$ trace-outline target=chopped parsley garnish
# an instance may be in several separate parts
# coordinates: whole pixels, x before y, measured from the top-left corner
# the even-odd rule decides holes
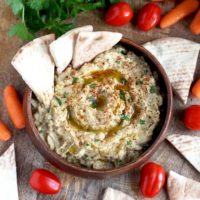
[[[131,119],[129,115],[121,114],[120,117],[120,119],[128,121],[130,121],[130,119]]]
[[[92,83],[88,86],[91,86],[89,87],[94,89],[96,86],[96,84],[95,83]]]
[[[127,141],[127,145],[131,145],[132,143],[132,141]]]
[[[121,54],[126,55],[127,55],[127,51],[125,50],[121,50]]]
[[[140,119],[140,124],[143,125],[145,124],[145,120]]]
[[[88,155],[84,155],[83,158],[85,160],[89,159],[88,158]]]
[[[122,78],[121,81],[122,84],[125,85],[126,85],[127,81],[126,79]]]
[[[136,85],[142,85],[143,83],[143,81],[141,80],[137,80]]]
[[[149,71],[148,69],[144,69],[144,75],[147,75]]]
[[[125,94],[123,90],[120,90],[119,95],[120,99],[125,101]]]
[[[157,89],[155,85],[151,85],[153,86],[150,86],[150,93],[156,93],[157,91]]]
[[[78,78],[77,77],[73,77],[72,84],[76,84],[78,82]]]
[[[84,145],[87,146],[87,147],[91,145],[87,143]]]
[[[55,100],[56,100],[59,106],[63,105],[62,104],[62,103],[61,99],[56,96],[55,95]]]
[[[96,142],[100,142],[100,140],[98,139],[93,140]]]
[[[95,108],[97,108],[97,104],[98,106],[97,101],[94,96],[90,96],[89,98],[88,96],[88,100],[89,100],[91,104],[90,103],[90,107]]]
[[[65,92],[63,94],[64,98],[66,98],[68,94],[69,93]]]

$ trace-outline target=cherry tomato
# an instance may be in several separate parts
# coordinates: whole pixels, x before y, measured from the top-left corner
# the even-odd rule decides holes
[[[33,171],[29,181],[31,187],[38,192],[45,194],[55,194],[59,192],[61,188],[61,184],[59,180],[54,174],[47,170],[43,169],[37,169]]]
[[[121,26],[126,24],[131,21],[131,20],[133,17],[133,11],[129,3],[125,2],[122,2],[115,4],[111,6],[108,10],[105,15],[105,22],[110,25],[117,26]]]
[[[159,22],[161,17],[161,10],[159,6],[155,4],[151,3],[148,3],[143,7],[139,13],[138,21],[137,23],[140,30],[145,31],[149,31],[155,27]]]
[[[166,174],[164,168],[156,163],[151,162],[146,164],[142,167],[140,174],[140,188],[141,192],[144,197],[151,198],[155,196],[159,193],[163,186],[165,182]]]
[[[185,115],[184,122],[186,127],[193,130],[200,130],[200,105],[193,105],[189,107],[185,110]]]

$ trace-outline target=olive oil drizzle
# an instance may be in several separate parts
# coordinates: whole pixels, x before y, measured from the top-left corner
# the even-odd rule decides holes
[[[106,69],[108,70],[101,70],[92,72],[90,78],[84,79],[83,87],[84,87],[95,82],[101,82],[105,79],[109,78],[113,78],[117,80],[120,84],[116,85],[115,88],[115,89],[121,91],[119,90],[129,91],[129,83],[119,71],[111,69]],[[71,126],[75,128],[79,131],[92,132],[100,133],[101,132],[107,132],[107,136],[105,137],[110,137],[112,136],[118,131],[124,127],[122,127],[123,121],[124,120],[120,120],[119,124],[107,130],[103,129],[95,129],[90,127],[86,127],[82,126],[74,116],[70,106],[67,107],[68,113],[68,121]],[[107,102],[107,100],[105,96],[99,96],[97,100],[97,108],[95,109],[103,110]],[[136,107],[135,111],[131,117],[130,115],[130,123],[133,123],[137,117],[140,113],[140,109]]]

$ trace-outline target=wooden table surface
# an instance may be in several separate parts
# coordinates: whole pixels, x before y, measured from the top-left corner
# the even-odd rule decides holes
[[[0,95],[0,117],[8,126],[12,131],[14,136],[10,142],[0,142],[0,154],[4,152],[9,145],[13,142],[15,143],[19,194],[20,200],[101,200],[104,189],[109,186],[127,193],[135,197],[136,200],[140,200],[143,199],[138,190],[138,170],[136,170],[131,173],[112,178],[108,180],[91,180],[75,177],[60,171],[47,162],[39,153],[30,140],[25,130],[20,131],[15,129],[8,118],[8,116],[3,103],[2,95]],[[88,24],[92,24],[95,30],[103,30],[118,31],[124,34],[124,36],[140,44],[153,39],[169,36],[181,37],[195,41],[200,43],[200,37],[192,35],[188,28],[192,18],[185,20],[173,27],[165,30],[155,29],[152,31],[147,33],[138,31],[135,25],[129,24],[123,27],[117,28],[106,25],[102,20],[103,13],[99,11],[94,11],[96,12],[82,13],[77,20],[77,24],[80,26]],[[14,84],[22,96],[25,84],[11,65],[10,62],[17,50],[23,43],[18,38],[10,38],[6,35],[10,25],[16,22],[16,19],[11,12],[4,0],[0,0],[0,94],[3,94],[3,88],[8,84]],[[166,141],[164,141],[151,159],[152,160],[159,163],[164,166],[166,170],[173,170],[187,177],[193,178],[195,180],[200,181],[200,175],[175,149]],[[62,182],[62,189],[60,193],[54,196],[47,196],[34,192],[28,185],[28,180],[32,170],[40,167],[49,169],[58,175]],[[198,135],[198,132],[194,133],[185,129],[182,120],[182,112],[185,106],[174,96],[174,112],[168,133],[169,134],[181,134]],[[141,0],[136,0],[133,6],[136,12],[148,1]],[[168,199],[165,189],[154,199],[164,200]],[[162,6],[164,12],[170,9],[174,3],[170,2],[163,5]],[[200,60],[199,58],[195,75],[195,79],[200,76]],[[189,98],[188,104],[200,103],[200,101]]]

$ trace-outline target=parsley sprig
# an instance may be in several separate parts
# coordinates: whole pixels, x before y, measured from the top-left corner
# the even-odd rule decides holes
[[[68,31],[74,28],[76,25],[75,21],[77,16],[80,12],[86,12],[91,10],[95,10],[101,8],[107,8],[111,4],[119,2],[119,0],[6,0],[7,4],[9,5],[13,12],[20,20],[18,23],[11,27],[8,33],[11,36],[17,36],[23,40],[29,40],[33,39],[36,33],[42,30],[47,30],[50,32],[54,32],[58,36],[59,36]],[[66,19],[70,19],[70,22],[66,23]]]

